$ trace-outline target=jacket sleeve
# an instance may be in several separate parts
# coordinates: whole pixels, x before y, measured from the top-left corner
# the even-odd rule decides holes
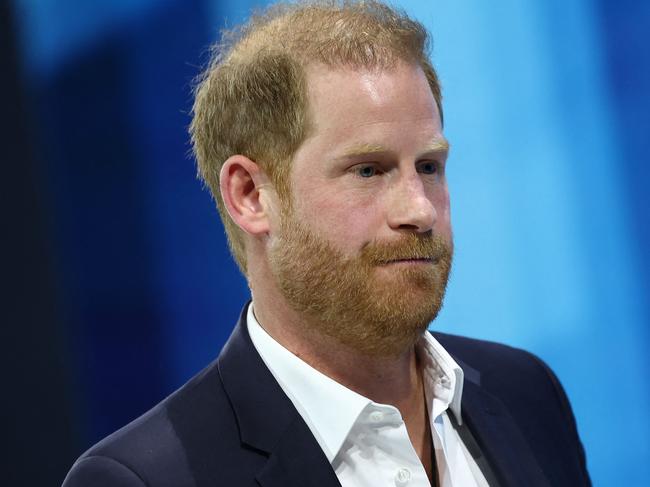
[[[125,465],[114,459],[106,456],[85,456],[77,461],[68,474],[63,483],[62,487],[145,487],[148,485],[135,472]]]

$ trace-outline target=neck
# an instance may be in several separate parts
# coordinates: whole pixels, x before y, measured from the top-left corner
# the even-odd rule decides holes
[[[431,439],[421,370],[414,345],[410,346],[401,353],[389,356],[368,356],[338,342],[331,337],[318,333],[318,326],[305,326],[304,319],[290,307],[279,293],[261,292],[251,285],[254,302],[254,310],[256,318],[265,331],[284,347],[314,368],[337,382],[377,403],[392,405],[398,409],[405,423],[411,441],[431,481],[432,477],[431,448]]]
[[[405,419],[415,409],[421,409],[420,405],[424,403],[422,388],[422,380],[414,344],[399,353],[388,356],[379,356],[362,354],[358,351],[318,332],[318,325],[310,326],[305,324],[305,318],[290,308],[283,298],[272,293],[260,293],[258,289],[252,288],[255,316],[265,331],[288,350],[315,369],[348,388],[378,403],[393,405],[398,408]]]

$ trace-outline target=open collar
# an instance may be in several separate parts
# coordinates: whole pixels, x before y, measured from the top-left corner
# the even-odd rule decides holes
[[[478,444],[479,448],[498,479],[498,484],[502,487],[514,487],[522,485],[529,487],[552,487],[522,432],[506,407],[500,399],[487,391],[481,384],[481,373],[452,352],[455,360],[464,372],[464,383],[462,404],[463,408],[462,414],[465,421],[464,425],[471,433]],[[444,343],[439,334],[433,333],[438,338]]]
[[[331,464],[366,407],[377,404],[332,379],[311,366],[288,350],[267,333],[257,319],[254,312],[254,303],[250,304],[247,313],[247,328],[253,344],[268,368],[305,421],[316,438]],[[458,424],[462,424],[461,405],[463,382],[463,370],[436,339],[426,331],[417,345],[417,352],[424,375],[424,379],[430,417],[436,417],[443,412],[449,410],[455,417]]]
[[[220,377],[235,414],[242,444],[268,457],[264,466],[257,474],[257,480],[264,487],[304,486],[309,487],[334,487],[340,484],[328,460],[304,421],[262,360],[253,345],[247,330],[246,321],[247,304],[243,310],[238,322],[220,355],[217,362]]]
[[[266,332],[256,319],[253,312],[254,304],[250,304],[247,314],[247,326],[252,342],[268,368],[306,422],[331,464],[362,412],[373,401],[351,390],[322,373],[289,351]]]
[[[246,313],[249,306],[245,306],[238,323],[221,353],[217,362],[220,378],[235,414],[242,444],[267,456],[268,460],[257,475],[258,482],[264,487],[298,486],[317,487],[334,487],[340,484],[328,460],[307,425],[255,350],[246,326]],[[454,354],[454,359],[464,371],[464,385],[462,403],[462,416],[498,477],[502,487],[514,487],[522,485],[533,487],[551,487],[523,435],[501,401],[481,387],[481,374]]]

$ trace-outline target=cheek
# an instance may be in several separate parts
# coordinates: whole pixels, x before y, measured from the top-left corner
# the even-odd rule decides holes
[[[448,188],[445,186],[444,190],[437,192],[434,196],[432,200],[435,209],[438,217],[436,226],[442,229],[445,228],[450,228],[451,224],[450,199],[449,196]]]
[[[379,204],[376,198],[330,188],[329,190],[322,190],[303,199],[301,206],[301,215],[315,231],[340,248],[356,249],[374,238],[373,229],[377,228],[377,223],[380,219]],[[333,193],[340,196],[332,198]]]

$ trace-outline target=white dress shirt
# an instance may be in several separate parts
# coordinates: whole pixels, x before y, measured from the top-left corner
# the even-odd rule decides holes
[[[261,357],[308,426],[331,464],[343,487],[430,486],[425,470],[410,441],[405,424],[398,409],[390,405],[376,403],[336,382],[312,367],[278,343],[264,330],[255,317],[251,303],[247,316],[248,329],[253,343]],[[431,334],[425,333],[418,344],[418,353],[422,363],[426,398],[440,487],[488,487],[487,481],[451,423],[446,411],[450,411],[461,425],[461,403],[463,371]]]

